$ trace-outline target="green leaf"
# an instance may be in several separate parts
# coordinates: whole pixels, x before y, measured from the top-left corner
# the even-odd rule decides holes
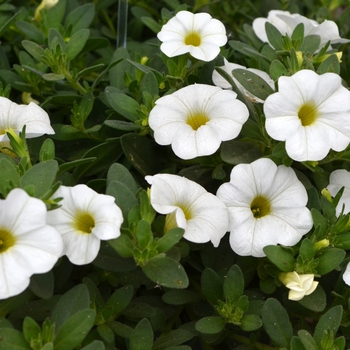
[[[268,40],[269,43],[277,50],[283,50],[283,39],[282,35],[278,29],[273,25],[269,22],[266,22],[265,25],[265,29]]]
[[[277,81],[280,76],[287,76],[289,75],[287,69],[280,60],[273,60],[270,67],[270,74],[271,78],[275,81]]]
[[[99,340],[94,340],[93,342],[87,345],[80,349],[83,350],[105,350],[105,347],[103,342]]]
[[[316,256],[318,257],[319,262],[316,268],[318,274],[323,275],[328,273],[335,269],[342,262],[346,255],[346,253],[344,250],[337,248],[329,248],[324,250],[323,250],[321,254]]]
[[[29,343],[34,339],[38,339],[38,338],[41,333],[41,328],[37,323],[35,320],[30,317],[26,316],[23,322],[23,334],[28,343]],[[1,349],[1,345],[0,346]]]
[[[338,306],[335,306],[329,310],[323,315],[321,317],[315,329],[314,336],[315,340],[319,347],[321,345],[321,341],[326,331],[329,330],[336,334],[340,325],[342,318],[343,313],[343,309],[341,305],[336,305]]]
[[[1,158],[0,161],[0,191],[5,198],[7,195],[12,189],[20,186],[20,179],[16,166],[10,161],[5,158]]]
[[[143,78],[140,85],[140,91],[143,92],[147,92],[153,97],[157,95],[159,95],[158,82],[153,72],[151,71],[147,73],[146,73]]]
[[[74,287],[64,294],[60,299],[56,305],[52,312],[51,321],[56,323],[56,331],[60,329],[60,328],[70,317],[78,312],[89,308],[90,304],[90,299],[89,292],[85,284],[79,284]]]
[[[299,330],[298,332],[298,336],[305,349],[310,350],[317,350],[319,349],[314,339],[311,335],[310,333],[305,330]]]
[[[19,11],[16,13],[5,22],[0,28],[0,35],[2,35],[2,34],[10,24],[14,18],[15,19],[22,11]]]
[[[309,295],[305,296],[300,300],[297,302],[301,305],[306,308],[315,312],[323,312],[327,305],[327,300],[326,294],[323,289],[319,284],[314,292],[313,292]]]
[[[88,39],[90,34],[90,30],[88,29],[81,29],[73,34],[68,42],[66,49],[67,58],[67,62],[71,61],[73,59],[81,52],[85,45]]]
[[[147,247],[153,240],[153,234],[151,228],[151,226],[149,222],[145,220],[140,220],[137,226],[136,232],[136,236],[138,241],[139,246],[142,250],[147,248]]]
[[[158,255],[148,260],[146,264],[142,266],[142,270],[149,279],[158,284],[165,287],[179,289],[183,289],[188,287],[189,281],[186,273],[184,269],[181,264],[176,261],[172,259],[162,255]]]
[[[140,119],[140,118],[136,110],[141,109],[141,107],[138,102],[134,99],[122,93],[110,93],[112,94],[107,94],[107,96],[108,100],[111,105],[112,108],[118,113],[127,119],[133,122],[134,122]]]
[[[237,302],[239,298],[243,295],[244,291],[244,281],[243,274],[241,270],[238,265],[233,265],[228,272],[224,280],[223,287],[224,295],[227,301],[233,302]]]
[[[244,315],[240,322],[241,322],[240,326],[243,331],[247,332],[251,332],[256,330],[260,328],[263,324],[261,319],[258,315],[254,314],[246,314],[248,315]]]
[[[22,21],[16,21],[16,25],[24,34],[35,42],[38,43],[43,43],[44,41],[44,35],[37,27],[32,24],[28,22]]]
[[[99,336],[101,337],[104,342],[112,346],[114,346],[115,341],[114,340],[115,337],[113,331],[105,324],[99,324],[96,329]]]
[[[107,174],[107,186],[113,181],[118,181],[122,183],[128,187],[132,192],[132,193],[136,194],[140,187],[135,180],[133,176],[127,168],[123,165],[119,163],[115,163],[110,166],[110,167]]]
[[[270,245],[264,247],[263,250],[266,255],[271,262],[277,266],[280,270],[285,272],[289,272],[294,270],[294,265],[295,261],[291,249],[286,248],[279,246]]]
[[[156,248],[159,253],[162,253],[167,251],[180,241],[183,236],[185,231],[181,228],[174,228],[169,230],[161,237],[162,238],[157,239],[157,243]]]
[[[45,57],[45,51],[41,46],[34,42],[27,40],[25,40],[21,42],[26,51],[31,55],[39,62],[43,62],[43,58]]]
[[[26,341],[22,333],[14,329],[8,328],[0,328],[0,350],[31,350],[31,348],[27,342]]]
[[[306,54],[311,55],[319,48],[321,40],[320,36],[316,35],[309,35],[305,37],[303,42],[299,49],[301,51]]]
[[[49,160],[53,160],[55,157],[55,145],[51,138],[47,138],[43,143],[40,150],[39,157],[39,161],[42,162]]]
[[[108,243],[121,257],[126,258],[133,257],[134,255],[134,246],[131,240],[127,234],[123,233],[121,233],[121,234],[118,238],[114,239],[108,241]]]
[[[216,334],[222,332],[226,325],[225,319],[223,317],[219,316],[210,316],[212,317],[207,317],[203,318],[196,322],[195,327],[196,330],[202,333],[207,334]]]
[[[248,70],[244,69],[234,69],[232,72],[233,77],[238,80],[239,83],[248,91],[255,96],[264,101],[267,97],[275,92],[265,80],[256,74]]]
[[[332,54],[326,58],[320,65],[317,70],[317,74],[321,75],[328,72],[339,74],[340,74],[340,65],[339,60],[336,54]]]
[[[89,27],[93,20],[95,15],[95,4],[93,3],[88,3],[83,5],[76,8],[68,14],[66,19],[65,22],[65,27],[67,28],[71,26],[72,28],[72,34],[82,29],[87,28]]]
[[[50,73],[46,73],[48,74],[43,74],[42,77],[45,80],[49,82],[53,82],[60,81],[65,79],[65,76],[62,74]]]
[[[90,330],[93,326],[95,321],[96,311],[89,309],[79,311],[69,318],[62,326],[58,332],[54,340],[54,350],[72,350],[80,344],[87,335]]]
[[[58,45],[61,49],[60,52],[65,52],[66,50],[66,43],[59,31],[54,28],[50,28],[49,30],[48,37],[49,48],[52,50],[56,50]]]
[[[161,350],[166,349],[168,350],[192,339],[194,335],[193,334],[193,333],[188,331],[184,329],[175,329],[165,334],[163,333],[154,343],[152,350]],[[179,349],[180,350],[180,346]]]
[[[108,125],[107,126],[118,130],[129,131],[134,131],[139,130],[143,128],[142,125],[133,123],[134,122],[128,122],[120,120],[105,120],[104,123],[104,125]]]
[[[33,185],[35,188],[35,197],[39,198],[45,194],[49,190],[56,178],[58,170],[58,164],[56,160],[48,160],[48,161],[36,164],[31,168],[22,176],[20,180],[21,188],[25,188],[27,186]]]
[[[4,317],[12,311],[18,309],[22,306],[33,296],[32,292],[28,289],[26,289],[26,290],[18,295],[2,300],[0,300],[0,317]]]
[[[161,29],[161,25],[153,19],[154,18],[143,16],[145,17],[141,17],[142,22],[155,33],[157,34]]]
[[[135,329],[131,333],[129,341],[130,350],[151,350],[153,345],[153,330],[150,322],[148,319],[144,318],[136,325]]]
[[[288,314],[284,307],[280,303],[279,301],[273,298],[268,298],[263,306],[262,315],[262,319],[264,327],[271,339],[276,345],[280,347],[289,348],[289,344],[291,339],[293,335],[293,331],[292,326],[290,322]]]
[[[193,291],[187,290],[169,290],[163,294],[162,299],[165,303],[172,305],[184,305],[190,303],[194,303],[201,299],[201,295],[198,293]]]
[[[106,309],[102,311],[102,315],[105,317],[106,320],[110,319],[111,320],[117,317],[117,315],[121,313],[129,304],[133,296],[134,290],[133,286],[131,285],[127,285],[120,288],[114,292],[108,300],[106,304]],[[108,313],[108,318],[104,316],[106,316],[107,316]]]
[[[310,260],[314,257],[315,253],[314,245],[311,241],[310,239],[306,238],[302,241],[302,243],[299,250],[299,254],[302,258],[306,260]]]
[[[231,140],[222,143],[220,154],[221,159],[225,162],[229,164],[235,165],[243,163],[250,163],[258,159],[262,156],[261,150],[257,146],[257,145],[253,143],[245,142],[235,140]]]
[[[42,274],[35,274],[31,277],[30,282],[29,288],[34,294],[40,298],[44,299],[48,299],[52,297],[53,296],[54,286],[54,276],[51,270],[49,272]]]
[[[209,268],[206,268],[203,272],[201,278],[201,285],[202,291],[205,297],[210,301],[212,305],[216,305],[218,304],[218,300],[224,300],[223,289],[223,284],[220,278],[217,273],[213,270]]]
[[[291,37],[292,41],[294,45],[293,45],[296,50],[298,50],[304,39],[304,25],[303,23],[299,23],[294,29],[292,34]]]

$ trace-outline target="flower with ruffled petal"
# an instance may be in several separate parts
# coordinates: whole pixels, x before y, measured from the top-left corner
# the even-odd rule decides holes
[[[47,224],[47,212],[45,204],[39,199],[30,197],[24,190],[16,188],[12,190],[4,200],[0,200],[0,299],[5,299],[18,294],[25,290],[29,285],[31,275],[45,273],[51,270],[61,255],[63,248],[62,240],[57,230]]]
[[[232,91],[209,85],[199,84],[194,84],[181,89],[170,95],[164,96],[158,99],[155,106],[151,111],[149,117],[149,125],[153,129],[155,141],[161,145],[171,145],[174,152],[177,156],[183,159],[191,159],[200,156],[210,155],[216,152],[220,146],[221,142],[231,140],[237,137],[241,130],[242,126],[248,118],[249,114],[247,107],[240,101],[236,99],[236,93]]]
[[[280,273],[278,277],[285,286],[290,289],[288,295],[288,299],[295,301],[301,300],[305,296],[309,295],[314,292],[319,282],[314,280],[314,274],[299,274],[295,271],[289,272]]]
[[[229,220],[230,244],[232,249],[238,254],[244,256],[249,255],[259,257],[266,256],[262,249],[268,245],[282,244],[286,246],[293,246],[311,229],[313,224],[310,211],[306,207],[307,199],[307,192],[292,169],[282,165],[278,166],[270,159],[262,158],[250,164],[240,164],[235,166],[231,173],[230,182],[222,184],[217,191],[217,196],[228,206]]]
[[[56,5],[59,1],[60,0],[42,0],[42,1],[38,7],[37,7],[35,12],[35,16],[34,16],[36,20],[40,21],[41,20],[41,16],[40,14],[41,10],[46,9],[48,9],[47,10]]]
[[[174,227],[179,227],[185,229],[184,238],[191,242],[200,243],[211,241],[216,248],[219,244],[221,239],[227,231],[228,224],[227,209],[223,202],[214,195],[208,192],[201,186],[195,182],[177,175],[163,174],[158,174],[153,176],[146,176],[147,183],[151,184],[150,199],[151,204],[158,213],[166,215],[165,232]]]
[[[350,40],[341,38],[336,23],[330,20],[326,20],[320,24],[316,22],[298,14],[291,14],[289,11],[273,10],[268,13],[268,18],[256,18],[253,22],[252,26],[254,31],[258,38],[264,42],[268,42],[265,27],[265,23],[268,22],[274,25],[279,30],[282,35],[287,35],[290,37],[298,24],[303,23],[304,25],[304,36],[315,35],[319,35],[321,39],[319,47],[320,49],[329,41],[333,44],[350,42]],[[330,51],[331,47],[328,48]]]
[[[224,66],[219,67],[226,71],[230,75],[231,75],[233,80],[237,87],[250,101],[259,103],[263,103],[264,101],[254,95],[245,89],[232,75],[232,71],[236,69],[245,69],[257,75],[266,81],[267,84],[275,91],[275,87],[273,79],[265,72],[261,70],[252,68],[247,68],[241,65],[234,63],[229,63],[224,57]],[[215,70],[214,69],[212,76],[213,83],[218,86],[224,89],[231,89],[232,87],[230,83]]]
[[[58,203],[62,206],[48,213],[48,223],[57,229],[63,238],[64,246],[64,253],[73,264],[80,265],[87,264],[93,261],[98,254],[100,246],[100,240],[107,240],[119,237],[120,233],[120,228],[123,221],[122,213],[120,209],[115,203],[114,197],[108,195],[100,194],[85,185],[81,184],[73,187],[60,186],[53,196],[56,198],[64,198]]]
[[[344,205],[344,214],[350,213],[350,172],[344,169],[339,169],[334,171],[330,174],[329,183],[327,187],[330,193],[334,197],[343,186],[345,188],[336,208],[336,214],[339,216]]]
[[[161,51],[169,57],[173,57],[187,53],[196,58],[203,61],[211,61],[219,54],[221,46],[225,45],[227,41],[226,31],[223,23],[218,20],[214,19],[207,13],[198,13],[194,14],[187,11],[180,11],[163,26],[157,37],[162,43],[160,47]]]
[[[326,157],[330,149],[337,151],[343,151],[348,145],[350,141],[350,93],[341,83],[341,77],[334,73],[327,73],[320,75],[310,70],[302,70],[289,77],[279,77],[278,82],[279,91],[267,97],[264,106],[264,111],[266,119],[266,131],[273,139],[286,142],[286,151],[293,160],[300,161],[319,161]]]
[[[55,133],[50,124],[50,120],[48,114],[39,106],[32,102],[28,105],[19,105],[4,97],[0,97],[0,142],[9,140],[5,132],[11,129],[17,132],[21,132],[24,125],[26,125],[26,138],[32,138],[40,136],[44,134],[53,134]]]

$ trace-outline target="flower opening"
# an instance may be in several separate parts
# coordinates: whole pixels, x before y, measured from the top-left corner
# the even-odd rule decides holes
[[[3,229],[0,229],[0,254],[6,251],[13,246],[16,242],[16,240],[12,233],[7,230]]]
[[[202,126],[206,124],[209,120],[209,119],[205,113],[194,113],[196,114],[191,114],[187,120],[187,124],[191,126],[193,130],[197,130]]]
[[[186,45],[199,46],[201,45],[201,37],[197,33],[193,32],[191,33],[190,33],[185,37],[185,41],[184,41]]]
[[[318,116],[317,109],[312,103],[305,103],[307,104],[302,105],[298,112],[298,116],[303,126],[308,126],[313,124],[316,120]]]
[[[77,213],[76,218],[75,216],[74,227],[75,229],[83,234],[91,234],[92,230],[95,226],[95,222],[93,217],[88,213],[87,213],[81,212],[83,213]]]
[[[271,208],[269,200],[262,196],[258,196],[254,198],[251,204],[251,210],[255,218],[261,218],[271,213]]]

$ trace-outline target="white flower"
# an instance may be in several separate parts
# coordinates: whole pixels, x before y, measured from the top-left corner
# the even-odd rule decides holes
[[[350,263],[348,263],[345,271],[344,272],[342,277],[345,283],[350,286]]]
[[[292,14],[287,11],[273,10],[268,13],[268,18],[256,18],[253,22],[252,26],[254,31],[258,38],[264,42],[268,42],[268,40],[265,29],[265,23],[269,22],[275,26],[279,30],[282,35],[288,35],[290,38],[297,24],[304,23],[304,36],[315,35],[319,35],[321,39],[319,47],[320,49],[329,41],[333,44],[350,42],[350,40],[340,38],[338,28],[335,22],[328,20],[326,20],[320,24],[316,22],[298,14]],[[330,51],[331,47],[328,48]]]
[[[264,106],[264,111],[266,118],[266,131],[274,139],[286,142],[286,151],[293,160],[300,161],[315,161],[322,160],[328,153],[332,149],[339,152],[345,149],[350,141],[350,93],[341,83],[341,77],[333,73],[327,73],[320,75],[310,70],[302,70],[289,77],[280,77],[278,81],[279,91],[267,97]]]
[[[41,19],[40,11],[44,9],[49,9],[54,6],[60,1],[58,0],[42,0],[42,1],[38,7],[37,8],[35,12],[35,16],[34,16],[36,20],[40,21]]]
[[[207,61],[213,60],[220,52],[220,47],[226,44],[227,40],[226,31],[223,23],[218,20],[214,19],[207,13],[198,13],[194,14],[187,11],[180,11],[163,26],[157,37],[162,43],[160,47],[161,51],[169,57],[172,57],[188,53],[192,56],[200,60]]]
[[[349,213],[350,209],[350,172],[344,169],[339,169],[334,171],[330,175],[329,184],[327,188],[333,197],[337,194],[342,187],[344,187],[344,191],[340,199],[336,208],[336,213],[338,217],[344,205],[344,214]]]
[[[282,244],[288,246],[293,246],[311,229],[313,224],[311,214],[306,205],[308,199],[306,190],[295,174],[293,170],[282,165],[277,167],[273,160],[262,158],[250,164],[240,164],[234,167],[231,173],[230,182],[220,186],[216,195],[228,206],[229,220],[230,244],[232,249],[238,254],[244,256],[249,255],[259,257],[265,256],[263,248],[268,245]]]
[[[305,296],[309,295],[314,292],[319,282],[314,281],[314,274],[299,274],[295,271],[291,272],[281,273],[279,276],[280,281],[290,290],[288,294],[288,299],[296,301],[301,300]]]
[[[61,206],[57,209],[53,210],[48,213],[48,223],[56,228],[62,236],[64,244],[64,253],[73,264],[80,265],[87,264],[93,261],[97,256],[100,246],[100,240],[107,240],[117,238],[120,234],[120,227],[123,221],[121,210],[115,203],[114,197],[108,195],[100,194],[85,185],[77,185],[73,187],[60,186],[53,196],[56,198],[62,197]]]
[[[225,205],[214,195],[208,192],[201,186],[195,182],[180,176],[167,174],[158,174],[153,176],[146,176],[146,180],[151,185],[150,198],[151,204],[158,213],[167,215],[165,227],[165,232],[174,227],[179,227],[185,229],[184,238],[192,242],[199,243],[203,243],[211,241],[216,248],[219,244],[221,239],[227,231],[228,224],[227,209]]]
[[[0,142],[9,140],[5,132],[13,128],[17,133],[22,131],[23,126],[26,125],[26,138],[31,138],[40,136],[44,134],[53,134],[55,133],[50,124],[50,120],[48,114],[43,109],[32,102],[28,105],[19,105],[4,97],[0,97]]]
[[[231,140],[238,136],[244,123],[248,119],[249,113],[247,107],[240,101],[236,99],[237,94],[232,91],[209,85],[198,84],[188,86],[177,91],[170,95],[163,96],[156,101],[156,105],[151,111],[149,117],[149,125],[154,131],[154,137],[156,142],[161,145],[171,145],[174,152],[177,156],[183,159],[191,159],[200,156],[210,155],[216,152],[222,141]]]
[[[227,73],[231,75],[234,82],[238,88],[247,98],[253,102],[261,103],[265,102],[245,89],[232,75],[232,71],[236,69],[245,69],[259,76],[266,81],[267,84],[274,90],[275,90],[274,82],[272,78],[265,72],[258,69],[251,68],[247,68],[241,65],[228,62],[224,57],[224,66],[219,67],[226,71]],[[220,87],[224,89],[231,89],[232,87],[230,83],[215,70],[214,69],[212,76],[212,80],[215,85]]]
[[[39,273],[44,273],[51,270],[61,255],[63,248],[62,240],[58,232],[52,227],[47,225],[46,221],[47,217],[47,212],[45,204],[39,199],[30,197],[23,189],[13,189],[4,200],[0,200],[0,299],[5,299],[18,294],[25,290],[29,284],[31,275]]]

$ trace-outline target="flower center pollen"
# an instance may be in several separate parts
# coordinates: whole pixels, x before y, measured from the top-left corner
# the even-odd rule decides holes
[[[175,211],[166,215],[164,230],[165,233],[169,230],[173,228],[179,227],[176,221],[176,209]],[[181,210],[183,211],[186,221],[190,220],[192,218],[192,214],[190,208],[185,206],[179,205],[178,205]]]
[[[202,126],[206,124],[209,120],[209,118],[203,113],[197,113],[195,114],[191,114],[187,120],[187,124],[191,126],[193,130],[197,130],[198,129]]]
[[[0,254],[4,252],[14,245],[16,241],[15,237],[8,231],[0,228]]]
[[[269,202],[265,197],[261,196],[258,196],[253,199],[253,200],[250,207],[254,217],[257,218],[261,218],[269,214],[271,211],[270,203]]]
[[[85,234],[90,234],[95,226],[95,222],[92,216],[88,213],[78,213],[75,218],[74,226],[75,230],[80,231],[80,233]]]
[[[201,42],[201,38],[197,33],[193,32],[189,34],[185,37],[185,44],[188,45],[197,46],[195,47],[200,46]]]
[[[308,126],[314,123],[318,116],[317,109],[314,105],[310,103],[305,103],[307,104],[302,105],[298,112],[298,116],[303,126]]]

